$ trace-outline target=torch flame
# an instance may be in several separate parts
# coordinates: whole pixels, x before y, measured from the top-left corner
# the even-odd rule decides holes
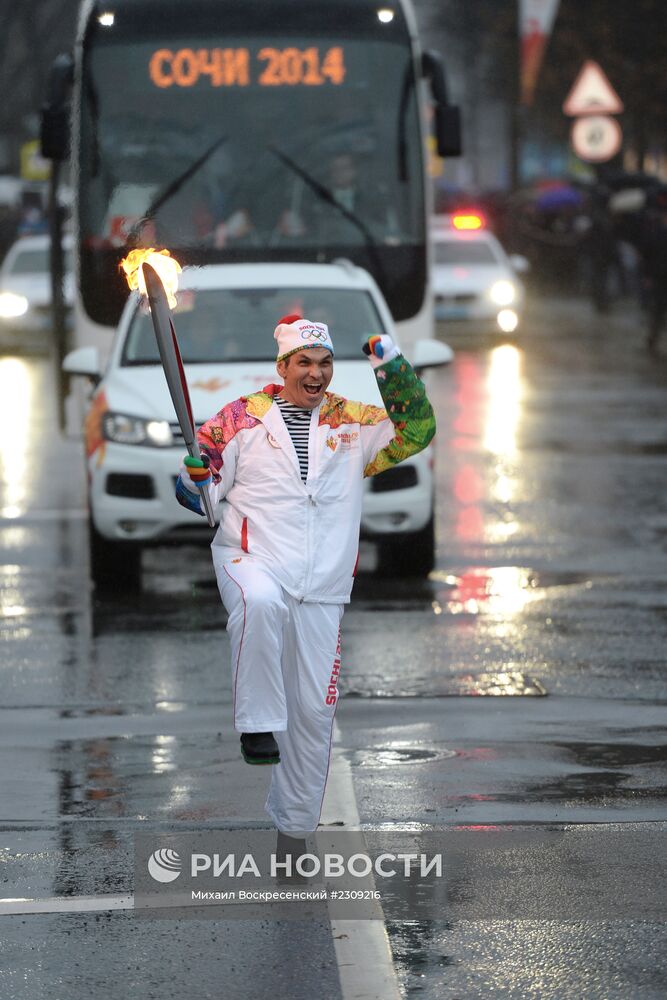
[[[157,251],[153,248],[147,249],[134,249],[120,262],[120,266],[124,272],[129,286],[131,290],[139,290],[141,294],[147,295],[141,264],[148,263],[156,271],[164,286],[170,308],[174,308],[176,304],[175,294],[178,287],[178,275],[182,270],[180,264],[172,257],[167,249]]]

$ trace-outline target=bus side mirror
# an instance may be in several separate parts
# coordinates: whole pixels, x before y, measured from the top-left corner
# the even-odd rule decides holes
[[[69,105],[69,97],[74,75],[74,64],[72,56],[68,54],[61,54],[55,59],[50,72],[46,103],[42,107],[41,115],[40,138],[42,156],[47,159],[60,161],[68,159],[70,142]]]
[[[44,107],[42,111],[40,134],[41,148],[41,156],[47,159],[60,161],[66,160],[69,154],[69,142],[70,138],[69,121],[69,109],[56,109]]]
[[[434,113],[435,133],[437,153],[441,157],[454,157],[462,155],[462,144],[460,110],[457,106],[449,104],[444,66],[440,54],[432,50],[422,53],[422,70],[424,77],[428,79],[435,104]]]
[[[73,376],[81,376],[89,378],[95,386],[100,382],[102,377],[101,366],[98,349],[90,346],[76,348],[67,354],[62,363],[62,371]]]
[[[435,129],[437,153],[441,157],[457,157],[462,155],[462,143],[460,109],[453,105],[437,105],[435,109]]]

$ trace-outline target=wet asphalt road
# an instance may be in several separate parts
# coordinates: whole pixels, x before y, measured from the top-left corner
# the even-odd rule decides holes
[[[443,906],[442,922],[387,920],[402,995],[429,998],[659,998],[667,991],[663,898],[667,596],[667,359],[646,356],[630,306],[600,322],[582,302],[534,303],[518,341],[502,345],[457,331],[446,334],[457,353],[454,365],[433,375],[430,391],[437,410],[438,568],[422,585],[376,577],[372,547],[366,547],[352,605],[345,614],[337,758],[350,767],[361,824],[369,829],[413,829],[465,840],[464,860]],[[264,776],[240,764],[231,722],[225,622],[205,550],[154,550],[145,555],[143,593],[98,600],[87,583],[85,497],[79,447],[55,434],[50,369],[45,359],[0,357],[0,485],[2,572],[0,747],[0,855],[3,898],[91,896],[132,892],[132,839],[135,831],[263,826]],[[0,996],[22,1000],[138,997],[331,998],[342,996],[326,912],[306,925],[217,921],[138,921],[129,912],[0,915]],[[342,821],[334,806],[325,805],[323,823]]]

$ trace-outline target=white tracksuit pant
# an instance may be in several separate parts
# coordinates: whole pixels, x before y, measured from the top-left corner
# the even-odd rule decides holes
[[[340,667],[340,626],[344,605],[300,602],[286,593],[265,565],[248,556],[227,562],[217,558],[214,548],[214,562],[221,598],[229,614],[227,629],[231,640],[234,726],[238,732],[273,732],[280,749],[280,764],[274,765],[265,809],[280,832],[296,835],[315,831],[319,821],[329,767],[334,717],[338,697],[337,680]]]

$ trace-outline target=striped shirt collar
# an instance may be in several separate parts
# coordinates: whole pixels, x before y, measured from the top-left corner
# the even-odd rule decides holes
[[[280,408],[283,415],[287,414],[291,416],[301,415],[311,417],[313,410],[300,407],[279,396],[275,396],[274,400]]]

